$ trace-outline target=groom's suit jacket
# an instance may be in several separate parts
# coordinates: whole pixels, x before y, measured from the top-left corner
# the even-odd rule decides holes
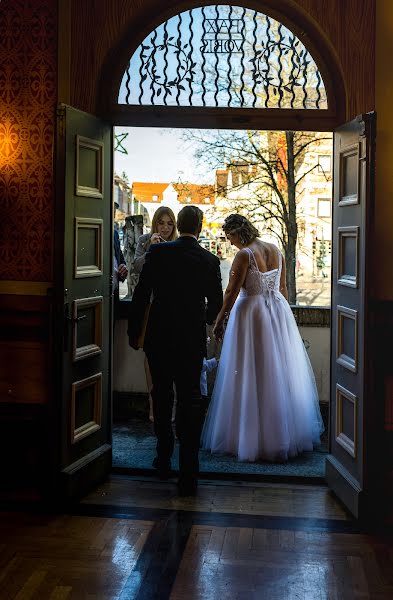
[[[219,259],[201,247],[195,237],[183,236],[175,241],[151,245],[131,302],[129,314],[128,334],[131,340],[139,337],[146,307],[153,297],[145,339],[144,349],[148,355],[152,352],[162,353],[168,350],[183,352],[188,355],[204,355],[206,350],[206,323],[212,324],[222,306],[222,289]]]

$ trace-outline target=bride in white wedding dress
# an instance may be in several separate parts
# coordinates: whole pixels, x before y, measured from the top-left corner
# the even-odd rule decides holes
[[[320,435],[324,429],[319,407],[317,390],[311,365],[287,299],[287,290],[285,280],[285,263],[277,246],[257,240],[258,230],[244,217],[235,213],[225,220],[223,228],[230,242],[240,249],[234,259],[222,309],[218,315],[214,329],[215,338],[222,339],[225,323],[228,318],[217,375],[212,398],[202,434],[202,446],[214,453],[228,453],[237,456],[240,461],[254,461],[260,459],[282,462],[304,451],[312,451],[314,445],[320,443]]]

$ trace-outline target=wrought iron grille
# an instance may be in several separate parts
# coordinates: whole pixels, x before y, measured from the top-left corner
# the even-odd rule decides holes
[[[261,13],[242,7],[215,5],[190,10],[179,14],[159,26],[148,36],[134,53],[124,74],[119,92],[118,104],[185,106],[303,109],[327,109],[327,96],[322,77],[315,62],[301,41],[281,23]]]

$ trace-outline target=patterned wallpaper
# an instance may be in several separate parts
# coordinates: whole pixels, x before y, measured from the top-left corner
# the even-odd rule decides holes
[[[0,0],[0,280],[52,281],[53,199],[54,195],[53,174],[53,160],[55,113],[57,94],[57,0]]]

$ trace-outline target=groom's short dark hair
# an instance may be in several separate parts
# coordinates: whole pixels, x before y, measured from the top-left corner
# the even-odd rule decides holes
[[[202,226],[203,217],[203,213],[198,207],[191,205],[187,205],[181,209],[178,215],[177,220],[177,227],[180,234],[184,233],[193,234],[200,231]]]

